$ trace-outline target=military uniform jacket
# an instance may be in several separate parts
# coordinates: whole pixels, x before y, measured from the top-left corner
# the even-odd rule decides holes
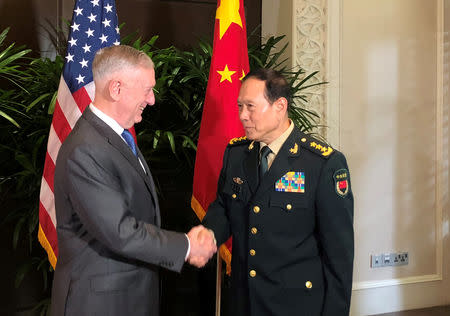
[[[353,217],[353,200],[347,163],[343,154],[301,132],[296,127],[281,148],[267,173],[258,182],[259,143],[240,139],[230,142],[225,151],[218,186],[217,198],[210,206],[202,224],[214,231],[218,245],[232,236],[232,293],[231,307],[234,315],[271,316],[302,315],[309,316],[322,315],[333,316],[348,315],[351,295],[354,248]]]

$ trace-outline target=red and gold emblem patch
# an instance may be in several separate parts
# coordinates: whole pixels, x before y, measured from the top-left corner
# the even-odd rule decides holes
[[[348,193],[350,188],[349,177],[349,173],[347,169],[340,169],[335,172],[333,176],[335,184],[335,190],[338,195],[342,197],[345,197]]]

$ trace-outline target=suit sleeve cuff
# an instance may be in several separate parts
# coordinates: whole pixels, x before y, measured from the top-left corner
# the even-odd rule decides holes
[[[188,258],[190,253],[190,241],[187,235],[187,234],[184,235],[186,236],[188,243],[188,247],[187,252],[185,257],[185,261],[187,261]]]

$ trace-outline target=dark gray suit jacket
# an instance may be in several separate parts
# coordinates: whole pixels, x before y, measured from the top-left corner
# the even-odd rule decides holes
[[[159,315],[159,280],[158,271],[160,266],[175,271],[180,271],[183,265],[189,242],[184,234],[160,229],[160,215],[157,197],[150,171],[141,152],[139,155],[147,174],[122,138],[87,108],[60,149],[56,164],[54,189],[55,197],[59,254],[54,277],[52,292],[51,315],[98,316],[130,315],[137,316]]]

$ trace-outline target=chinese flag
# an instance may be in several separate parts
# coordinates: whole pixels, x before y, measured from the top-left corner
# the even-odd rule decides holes
[[[197,150],[194,175],[193,192],[191,206],[199,218],[203,218],[211,202],[215,200],[216,196],[218,178],[222,165],[223,153],[230,139],[244,135],[243,129],[238,116],[237,100],[242,78],[248,73],[249,69],[244,4],[244,0],[218,0],[215,23],[213,49],[211,64],[203,111]],[[227,264],[227,272],[231,272],[231,239],[220,248],[220,254]]]

